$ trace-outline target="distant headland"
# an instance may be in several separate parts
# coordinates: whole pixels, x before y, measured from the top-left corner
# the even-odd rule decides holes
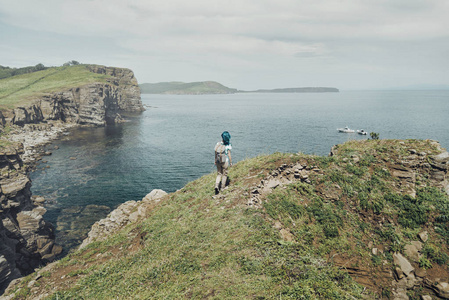
[[[203,82],[191,82],[193,83],[176,82],[147,83],[139,84],[142,94],[176,94],[183,95],[214,94],[231,94],[239,91],[236,89],[229,88],[217,82],[211,81],[205,81]]]
[[[164,94],[187,95],[214,94],[223,94],[246,93],[314,93],[335,92],[339,92],[339,89],[331,87],[307,87],[289,88],[267,89],[262,89],[251,91],[245,91],[227,87],[217,82],[211,81],[205,81],[201,82],[194,82],[190,83],[178,82],[145,83],[139,85],[142,94]]]

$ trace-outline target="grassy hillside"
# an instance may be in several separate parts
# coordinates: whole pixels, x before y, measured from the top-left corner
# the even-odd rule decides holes
[[[211,81],[207,81],[205,82],[194,82],[190,83],[176,82],[148,83],[140,84],[141,92],[143,94],[223,94],[234,93],[238,90],[229,88],[224,86],[219,83]]]
[[[26,105],[31,100],[44,94],[66,89],[94,82],[105,82],[108,76],[90,72],[85,65],[78,65],[76,66],[55,67],[40,71],[6,78],[0,80],[0,109],[11,109],[18,106]]]
[[[328,157],[276,153],[239,162],[230,171],[230,186],[218,196],[213,194],[214,174],[210,174],[190,183],[153,206],[144,219],[126,227],[103,242],[94,242],[84,249],[71,254],[50,268],[29,276],[16,289],[16,299],[26,299],[47,293],[47,299],[189,299],[368,299],[392,297],[393,266],[393,253],[400,252],[425,229],[430,239],[424,243],[420,260],[412,263],[416,268],[425,272],[432,283],[448,277],[449,197],[434,185],[430,175],[432,168],[427,166],[428,156],[439,153],[437,146],[430,141],[365,140],[349,142],[339,147],[337,156]],[[413,185],[416,197],[408,196],[410,186],[405,183],[403,173],[397,174],[396,168],[412,161],[420,161],[426,168],[417,168]],[[424,287],[418,286],[408,292],[412,299],[431,292]]]

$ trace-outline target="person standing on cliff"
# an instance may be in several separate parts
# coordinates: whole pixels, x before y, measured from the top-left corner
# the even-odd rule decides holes
[[[220,190],[224,189],[226,185],[227,179],[228,169],[232,164],[232,159],[231,154],[232,146],[230,142],[231,136],[228,131],[224,131],[221,136],[223,140],[215,145],[215,164],[217,168],[217,175],[215,185],[215,194],[218,194]]]

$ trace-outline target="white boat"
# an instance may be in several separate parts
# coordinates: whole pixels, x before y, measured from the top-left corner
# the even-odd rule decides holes
[[[336,129],[340,132],[347,133],[354,133],[355,131],[356,130],[351,129],[347,126],[344,128],[340,128]]]
[[[365,130],[361,129],[362,130],[357,130],[357,133],[361,135],[367,135],[367,132]]]

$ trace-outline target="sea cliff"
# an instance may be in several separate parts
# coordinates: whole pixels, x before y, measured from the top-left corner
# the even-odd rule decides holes
[[[62,251],[62,247],[56,244],[53,225],[43,219],[46,210],[43,206],[45,199],[31,195],[31,182],[28,175],[34,166],[33,162],[46,153],[39,146],[59,137],[67,128],[80,125],[97,126],[112,125],[122,121],[121,113],[140,112],[144,110],[141,102],[139,86],[133,72],[128,69],[90,65],[86,67],[91,72],[104,75],[105,82],[92,82],[49,93],[37,93],[37,96],[10,109],[4,108],[0,111],[0,238],[0,296],[11,280],[29,274],[39,267],[55,259]]]
[[[22,126],[26,124],[59,120],[65,122],[80,124],[96,125],[103,126],[107,124],[119,123],[121,119],[120,112],[140,112],[144,110],[141,102],[139,86],[133,72],[128,69],[109,67],[94,65],[87,65],[86,67],[90,72],[106,75],[106,82],[96,82],[81,85],[51,93],[47,93],[33,98],[24,105],[8,110],[4,110],[0,118],[3,124],[17,125]]]

